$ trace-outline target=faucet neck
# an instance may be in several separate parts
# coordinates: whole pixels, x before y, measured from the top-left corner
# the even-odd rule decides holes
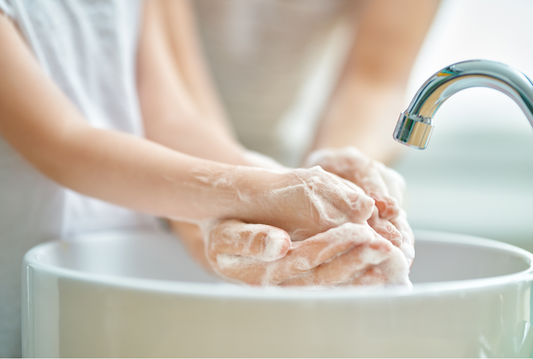
[[[401,115],[394,133],[394,138],[398,141],[415,148],[424,149],[429,141],[431,133],[434,127],[433,118],[440,106],[452,95],[464,89],[472,87],[486,87],[495,89],[509,96],[517,103],[533,127],[533,84],[523,73],[507,65],[501,63],[483,60],[472,60],[454,64],[442,69],[427,80],[418,91],[407,109]]]

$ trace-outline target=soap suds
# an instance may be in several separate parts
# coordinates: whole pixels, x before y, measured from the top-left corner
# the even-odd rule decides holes
[[[280,258],[282,254],[286,254],[282,250],[285,244],[284,240],[285,236],[282,232],[278,231],[270,231],[267,235],[265,239],[265,247],[263,253],[263,257],[262,257],[264,261],[272,261]]]
[[[298,286],[310,286],[329,287],[337,285],[368,285],[381,286],[396,285],[409,287],[410,283],[408,278],[409,266],[401,250],[375,232],[368,224],[346,223],[338,227],[319,234],[305,241],[293,243],[293,247],[286,256],[272,261],[260,260],[256,258],[231,254],[218,254],[213,265],[221,276],[229,276],[230,280],[236,280],[245,283],[267,286],[271,285]]]
[[[204,169],[194,172],[200,182],[225,189],[228,197],[238,201],[246,210],[241,218],[247,222],[267,224],[252,224],[237,220],[209,221],[202,224],[205,236],[206,254],[211,265],[219,275],[231,281],[257,285],[290,285],[325,287],[344,285],[364,285],[376,287],[393,285],[410,287],[409,272],[414,256],[414,238],[404,212],[399,206],[405,183],[399,174],[377,162],[370,160],[354,149],[316,151],[309,158],[308,163],[319,165],[309,169],[285,169],[267,170],[256,168],[240,169],[246,171],[253,170],[258,177],[276,174],[266,188],[252,188],[256,192],[239,190],[239,172],[232,177],[220,177],[221,173],[207,173]],[[262,212],[263,217],[253,216]]]
[[[401,203],[401,190],[405,183],[402,177],[393,170],[376,161],[369,158],[353,147],[347,147],[339,149],[322,149],[312,152],[307,158],[305,163],[306,167],[319,165],[325,170],[329,172],[334,173],[343,178],[354,183],[363,189],[365,193],[374,199],[380,211],[380,216],[384,218],[389,219],[396,217],[400,208],[398,203]]]

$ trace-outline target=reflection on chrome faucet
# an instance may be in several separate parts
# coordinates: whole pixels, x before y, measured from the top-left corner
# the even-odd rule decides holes
[[[417,92],[409,106],[400,116],[393,135],[395,140],[408,146],[419,149],[425,149],[429,141],[434,125],[433,117],[441,105],[451,96],[461,90],[472,87],[487,87],[495,89],[508,95],[519,105],[533,127],[533,84],[523,73],[507,65],[497,62],[482,60],[472,60],[453,64],[444,68],[428,79]]]

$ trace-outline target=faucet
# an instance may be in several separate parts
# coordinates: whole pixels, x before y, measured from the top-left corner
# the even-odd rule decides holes
[[[393,136],[395,140],[405,145],[419,149],[425,149],[429,141],[434,125],[433,117],[441,105],[451,96],[461,90],[472,87],[487,87],[495,89],[508,95],[517,103],[533,127],[533,84],[525,75],[516,69],[502,63],[484,60],[471,60],[453,64],[444,68],[429,78],[417,92],[407,109],[401,114],[396,126]]]

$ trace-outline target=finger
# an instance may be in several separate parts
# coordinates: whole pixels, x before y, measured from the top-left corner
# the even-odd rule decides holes
[[[344,168],[341,175],[335,172],[335,166],[327,166],[325,169],[340,176],[344,181],[344,183],[355,191],[361,191],[371,198],[375,201],[375,205],[379,210],[379,214],[382,218],[389,219],[397,216],[399,209],[398,201],[389,194],[388,187],[378,168],[373,168],[374,164],[380,163],[373,161],[368,163],[363,169],[356,170],[361,167],[356,164],[351,165],[352,170],[345,169],[350,167],[350,164],[355,162],[348,162],[339,168]],[[353,184],[350,187],[349,183]]]
[[[249,224],[236,220],[227,220],[220,223],[211,230],[208,237],[207,254],[211,261],[216,261],[216,256],[220,254],[238,255],[255,258],[264,261],[272,261],[280,258],[286,255],[291,246],[291,241],[289,235],[284,231],[278,228],[266,225],[258,224]]]
[[[404,211],[402,210],[399,216],[391,220],[391,222],[398,230],[402,236],[402,241],[399,247],[406,259],[410,268],[415,257],[415,253],[414,244],[415,240],[414,235],[410,226],[408,222]]]
[[[336,183],[332,183],[331,188],[339,188],[338,192],[333,192],[333,196],[324,192],[323,197],[327,200],[320,203],[315,203],[315,205],[327,206],[330,201],[333,205],[331,209],[325,207],[322,211],[329,226],[327,229],[337,227],[344,223],[348,222],[364,224],[372,214],[375,203],[373,199],[369,196],[360,188],[355,185],[332,174],[328,174],[335,179]]]
[[[375,204],[379,211],[379,216],[385,219],[390,219],[395,218],[398,214],[399,207],[395,199],[386,195],[382,193],[371,191],[373,190],[368,190],[367,192],[369,196],[375,200]]]
[[[288,231],[293,241],[298,241],[339,226],[344,223],[353,222],[363,224],[371,216],[374,205],[374,200],[368,196],[358,186],[350,185],[334,174],[328,173],[318,166],[310,169],[293,171],[295,175],[301,182],[298,189],[303,192],[307,200],[307,206],[297,212],[302,220],[297,223],[292,223],[293,228]],[[315,225],[309,226],[310,221]],[[280,227],[286,228],[290,225]]]
[[[354,183],[363,189],[365,193],[374,199],[379,210],[381,217],[387,219],[394,218],[398,213],[399,207],[396,200],[389,194],[387,185],[378,167],[379,162],[373,160],[363,154],[353,146],[340,149],[324,149],[313,152],[308,158],[306,165],[319,165],[325,170],[333,173],[345,179]]]
[[[367,168],[370,163],[366,157],[362,156],[358,150],[352,147],[347,147],[340,149],[322,149],[312,152],[308,157],[305,163],[305,167],[320,166],[327,171],[335,174],[347,180],[355,183],[355,173],[363,171]]]
[[[326,263],[320,265],[312,271],[309,271],[298,277],[290,279],[280,284],[284,286],[330,286],[339,285],[351,281],[355,277],[364,273],[371,268],[387,260],[393,247],[391,243],[385,239],[374,233],[368,242],[355,247],[346,253]]]
[[[402,235],[398,229],[388,220],[380,217],[377,206],[374,211],[371,217],[367,221],[370,226],[380,235],[384,238],[388,240],[394,245],[399,248],[402,243]]]
[[[377,162],[373,161],[364,173],[356,173],[354,176],[355,183],[361,187],[369,196],[375,200],[377,209],[378,208],[380,217],[387,219],[393,218],[397,216],[399,211],[399,206],[397,201],[389,194],[387,186],[380,172],[376,166]]]
[[[286,280],[300,275],[344,253],[367,240],[361,231],[354,231],[353,226],[366,227],[365,231],[372,230],[367,226],[347,223],[342,226],[317,235],[304,241],[293,243],[293,247],[286,256],[276,261],[270,262],[259,261],[255,258],[223,254],[217,255],[214,265],[219,273],[225,277],[249,284],[256,285],[276,285]]]
[[[375,208],[375,203],[374,199],[367,195],[363,189],[358,186],[354,183],[339,176],[339,178],[342,182],[353,191],[357,193],[358,199],[357,205],[360,207],[355,210],[357,217],[351,219],[350,221],[354,223],[362,223],[361,220],[366,221]]]
[[[351,281],[350,285],[359,286],[399,286],[407,288],[413,287],[408,277],[409,273],[409,267],[406,262],[402,252],[397,247],[392,247],[389,258],[388,258],[379,264],[371,267],[366,271],[362,272]]]
[[[278,284],[285,281],[290,278],[298,277],[305,273],[322,264],[330,261],[366,241],[368,240],[361,232],[369,230],[363,225],[347,223],[341,226],[319,234],[302,242],[294,243],[293,247],[287,256],[269,266],[266,275],[268,282],[272,284]],[[360,230],[354,230],[355,227]]]
[[[405,178],[396,171],[390,168],[379,162],[377,162],[376,165],[384,181],[388,191],[389,195],[396,199],[400,206],[403,202],[403,196],[405,192],[406,186]]]

